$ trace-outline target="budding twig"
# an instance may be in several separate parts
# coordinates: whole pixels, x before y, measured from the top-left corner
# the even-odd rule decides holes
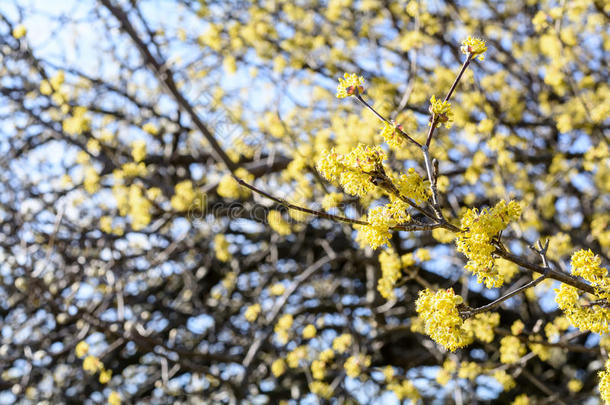
[[[547,278],[546,274],[539,277],[509,293],[501,297],[486,305],[473,309],[461,312],[460,315],[465,319],[469,318],[477,314],[492,310],[498,307],[503,302],[529,288],[534,287]]]
[[[368,103],[364,100],[360,94],[356,94],[355,97],[359,101],[366,107],[371,111],[382,121],[394,127],[397,132],[404,138],[421,148],[421,144],[411,137],[399,127],[388,120],[379,113]]]
[[[246,182],[235,175],[233,173],[232,176],[236,182],[252,191],[289,209],[302,212],[322,218],[332,220],[338,222],[344,222],[352,225],[371,226],[368,222],[332,214],[296,205],[262,190]],[[407,223],[405,224],[397,225],[390,228],[390,230],[399,231],[425,231],[434,229],[442,226],[441,223],[426,224],[412,223]]]

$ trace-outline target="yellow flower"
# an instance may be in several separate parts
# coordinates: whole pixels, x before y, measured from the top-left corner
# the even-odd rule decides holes
[[[498,370],[494,372],[493,377],[495,379],[502,385],[505,391],[509,391],[510,390],[516,386],[516,383],[513,377],[503,370]]]
[[[244,199],[250,197],[251,191],[245,187],[243,187],[229,174],[227,174],[221,178],[216,192],[222,197],[234,199]],[[235,176],[248,183],[252,183],[255,177],[244,168],[240,168],[235,171]]]
[[[290,314],[283,314],[278,320],[276,326],[277,329],[288,329],[292,326],[293,322],[293,316]]]
[[[453,289],[441,290],[435,293],[427,289],[419,292],[419,297],[416,302],[416,310],[419,315],[425,322],[425,333],[431,337],[434,341],[452,351],[465,346],[472,342],[472,334],[463,328],[464,323],[456,306],[462,303],[462,297],[454,294]]]
[[[276,210],[270,210],[267,216],[267,219],[270,227],[280,235],[288,235],[292,233],[292,231],[289,223],[284,220],[280,212]]]
[[[485,209],[479,213],[476,208],[468,210],[461,219],[461,231],[456,240],[457,250],[465,255],[469,260],[465,268],[477,275],[478,282],[484,282],[487,288],[498,287],[502,286],[504,282],[504,276],[494,267],[495,261],[492,255],[495,249],[491,243],[494,237],[508,225],[510,221],[518,219],[522,210],[518,202],[512,201],[508,203],[502,200],[489,210]]]
[[[333,350],[331,349],[325,349],[324,351],[320,352],[319,357],[320,360],[325,362],[329,362],[330,361],[334,358],[335,354]]]
[[[301,346],[297,347],[286,355],[286,360],[287,363],[290,368],[296,368],[299,366],[299,362],[306,357],[308,353],[307,346]]]
[[[434,118],[436,127],[440,127],[443,123],[447,129],[452,126],[453,118],[453,113],[451,109],[451,103],[447,101],[439,100],[433,95],[430,100],[431,104],[429,108],[429,112],[433,114],[433,118],[431,118],[431,122],[429,124],[431,127]]]
[[[398,150],[402,145],[405,139],[402,137],[397,129],[402,129],[402,127],[392,121],[392,123],[384,122],[384,126],[381,132],[381,135],[389,146],[394,149]]]
[[[314,325],[313,324],[309,324],[305,326],[302,332],[302,335],[304,339],[310,339],[316,336],[317,331]]]
[[[379,255],[379,261],[382,275],[378,282],[377,289],[383,297],[389,300],[395,298],[394,289],[395,285],[400,278],[401,274],[401,260],[392,248],[384,251]]]
[[[172,207],[177,211],[182,212],[189,210],[192,206],[193,201],[195,200],[197,195],[195,190],[194,190],[192,181],[188,180],[185,180],[180,182],[175,185],[175,193],[172,197],[170,202]]]
[[[332,345],[333,349],[339,353],[344,353],[352,343],[352,336],[349,334],[342,334],[334,339],[332,343]]]
[[[320,360],[314,360],[311,365],[311,369],[312,375],[314,379],[320,380],[324,379],[326,372],[326,364],[324,361]]]
[[[105,384],[109,382],[111,378],[112,374],[112,370],[107,370],[105,369],[100,372],[99,381],[101,384]]]
[[[521,357],[526,353],[526,348],[517,337],[513,336],[506,336],[500,340],[500,361],[505,364],[512,364],[518,362]]]
[[[155,124],[151,123],[147,123],[143,125],[142,130],[146,132],[151,135],[155,135],[158,134],[159,130]]]
[[[344,195],[340,193],[330,193],[325,195],[323,199],[321,204],[323,209],[327,211],[331,209],[332,208],[336,207],[343,201]]]
[[[96,357],[91,355],[89,355],[84,359],[83,364],[83,369],[91,374],[94,374],[102,368],[103,366],[102,362]]]
[[[412,382],[408,380],[403,380],[402,383],[392,383],[388,384],[387,389],[393,392],[401,402],[404,399],[409,399],[413,403],[417,403],[420,398],[420,394],[419,393]]]
[[[276,283],[272,285],[269,291],[271,295],[278,296],[284,294],[285,290],[285,288],[283,284],[281,283]]]
[[[364,79],[362,76],[358,76],[354,73],[345,73],[343,79],[339,77],[339,83],[337,87],[336,98],[344,98],[349,96],[361,94],[364,90],[363,83],[364,85]]]
[[[26,27],[23,25],[18,25],[13,29],[12,34],[14,38],[19,39],[26,35],[27,31]]]
[[[285,361],[282,359],[277,359],[272,363],[271,368],[271,370],[273,374],[276,378],[280,376],[285,373],[286,369],[287,369]]]
[[[529,397],[526,395],[528,394],[521,394],[520,396],[519,394],[511,404],[512,405],[528,405],[530,404]]]
[[[89,346],[86,342],[82,341],[76,345],[75,350],[76,356],[80,358],[84,357],[88,352],[89,348]]]
[[[231,258],[231,254],[229,251],[229,247],[230,245],[225,236],[221,234],[217,234],[214,239],[214,249],[215,255],[218,260],[222,262],[228,262]]]
[[[574,392],[578,392],[582,389],[583,385],[582,381],[578,379],[571,379],[568,383],[568,387],[569,391]]]
[[[316,165],[318,171],[323,177],[329,181],[338,181],[347,194],[364,197],[375,188],[375,184],[371,180],[371,174],[383,170],[382,162],[386,157],[385,153],[379,146],[371,147],[360,143],[356,148],[352,149],[348,154],[344,155],[339,154],[333,149],[324,152]]]
[[[113,391],[109,394],[108,399],[108,404],[113,405],[121,405],[121,398],[119,393],[115,391]]]
[[[497,313],[480,313],[468,319],[464,322],[464,330],[468,332],[469,335],[472,335],[482,342],[491,343],[494,338],[494,328],[498,326],[500,321],[500,315]]]
[[[579,276],[590,282],[595,286],[606,288],[610,282],[607,277],[607,270],[601,266],[601,259],[590,250],[583,250],[581,249],[572,255],[571,259],[572,275]]]
[[[484,60],[484,53],[487,49],[486,45],[484,41],[478,38],[469,36],[468,38],[463,41],[461,49],[462,53],[476,57],[480,60]]]
[[[315,394],[323,398],[330,399],[333,393],[333,389],[332,388],[329,384],[319,381],[313,381],[313,382],[309,384],[310,391],[314,394]]]
[[[135,162],[139,162],[143,160],[146,156],[146,142],[143,140],[137,140],[131,143],[132,150],[132,156]]]
[[[244,316],[247,321],[251,323],[255,321],[260,313],[261,312],[261,308],[260,304],[257,303],[252,305],[247,308],[244,314]]]
[[[355,356],[351,356],[345,361],[344,366],[347,376],[353,378],[357,378],[361,373],[362,368],[369,367],[371,363],[370,356],[366,356],[359,354]]]
[[[608,404],[610,403],[610,372],[607,366],[605,371],[600,371],[598,374],[600,380],[599,385],[600,396],[605,403]]]

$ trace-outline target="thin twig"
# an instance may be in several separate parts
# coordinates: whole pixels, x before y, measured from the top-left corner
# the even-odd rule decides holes
[[[256,193],[261,195],[287,208],[313,215],[318,217],[340,222],[348,223],[353,225],[368,226],[371,224],[365,221],[364,221],[331,214],[296,205],[262,190],[246,182],[233,174],[233,178],[241,185]],[[422,224],[406,223],[408,224],[397,225],[390,228],[390,230],[401,231],[425,231],[434,229],[442,226],[442,223]]]
[[[369,104],[362,98],[360,94],[356,94],[355,97],[359,101],[366,107],[371,111],[382,121],[393,127],[394,127],[395,131],[399,133],[402,137],[421,148],[421,144],[414,139],[405,132],[399,127],[395,125],[384,117],[379,113]]]
[[[461,316],[465,319],[469,318],[477,314],[492,310],[499,306],[503,302],[525,290],[529,288],[534,287],[548,277],[546,275],[542,275],[528,283],[486,305],[473,309],[461,312]]]

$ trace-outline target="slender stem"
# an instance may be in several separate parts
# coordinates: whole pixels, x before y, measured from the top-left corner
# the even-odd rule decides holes
[[[368,222],[349,218],[303,207],[290,203],[285,200],[264,191],[248,183],[233,174],[232,176],[238,183],[254,192],[263,196],[289,209],[306,213],[322,218],[356,225],[366,226],[370,225]],[[433,224],[404,224],[391,227],[390,230],[401,231],[407,231],[430,230],[440,227],[443,224],[437,223]]]
[[[469,318],[477,314],[495,309],[497,307],[503,302],[514,296],[527,289],[535,286],[547,278],[546,274],[539,277],[509,293],[499,298],[488,304],[475,309],[470,310],[462,312],[461,316],[465,319]]]
[[[548,277],[569,285],[591,294],[596,295],[595,289],[590,285],[577,278],[551,268],[546,268],[538,265],[530,263],[520,257],[515,255],[500,247],[496,246],[495,254],[524,268],[533,272],[544,274]]]
[[[445,98],[444,101],[449,101],[458,84],[461,79],[463,74],[469,65],[472,60],[472,54],[468,54],[468,55],[462,66],[462,67],[455,80]]]
[[[438,196],[438,191],[436,185],[436,177],[433,172],[431,163],[429,155],[428,147],[424,145],[422,148],[426,169],[427,175],[430,182],[430,188],[432,192],[432,199],[433,203],[432,205],[436,215],[438,220],[443,219],[443,215],[439,205]]]
[[[380,114],[368,103],[362,98],[360,94],[357,94],[356,97],[358,101],[359,101],[366,107],[371,111],[382,121],[394,127],[395,131],[397,131],[401,136],[421,148],[421,144],[411,137],[405,132],[401,129],[396,126]]]
[[[465,71],[469,65],[472,59],[472,54],[469,54],[464,62],[449,91],[443,101],[449,101]],[[431,125],[426,139],[425,146],[429,147],[436,127],[437,119],[436,115],[433,114],[432,119]]]

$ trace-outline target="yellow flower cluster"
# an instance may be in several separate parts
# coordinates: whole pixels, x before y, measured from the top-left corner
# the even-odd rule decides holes
[[[338,206],[341,202],[343,202],[344,195],[341,193],[329,193],[324,196],[324,197],[321,204],[323,209],[327,211]]]
[[[88,115],[87,108],[82,106],[78,106],[73,108],[71,116],[67,118],[63,121],[62,126],[63,130],[68,134],[73,135],[79,135],[89,130],[91,121]]]
[[[610,360],[607,360],[605,366],[605,370],[598,373],[599,379],[600,379],[599,386],[600,395],[605,404],[610,404]]]
[[[352,378],[356,378],[360,376],[362,369],[370,366],[371,362],[370,356],[366,356],[359,354],[357,355],[351,356],[345,361],[344,366],[347,376]]]
[[[321,397],[326,399],[330,399],[332,397],[333,391],[332,387],[328,384],[321,381],[314,381],[309,384],[309,386],[310,392]]]
[[[249,322],[251,323],[255,321],[258,317],[261,311],[261,305],[257,303],[252,305],[247,308],[244,314],[245,319]]]
[[[306,358],[308,354],[308,347],[303,345],[298,346],[286,355],[286,362],[290,368],[298,368],[300,361]]]
[[[480,375],[482,370],[480,365],[474,362],[470,362],[466,361],[467,362],[461,362],[459,366],[458,373],[458,378],[467,379],[473,381]]]
[[[215,256],[218,260],[222,262],[228,262],[231,258],[231,254],[229,251],[229,247],[230,245],[226,238],[223,234],[217,234],[214,238],[214,248]]]
[[[472,55],[482,61],[484,60],[484,54],[487,49],[486,42],[478,38],[469,36],[468,38],[463,41],[461,49],[462,53],[468,55]]]
[[[142,187],[133,185],[129,188],[128,198],[130,206],[129,214],[131,217],[131,222],[132,228],[136,231],[143,229],[151,222],[151,216],[150,212],[152,204],[147,197],[143,195]]]
[[[471,318],[467,319],[464,323],[463,329],[470,335],[472,335],[482,342],[491,343],[494,338],[494,328],[498,326],[500,321],[500,315],[497,313],[480,313]]]
[[[84,358],[82,366],[84,370],[90,374],[94,374],[100,371],[99,380],[100,384],[105,384],[109,382],[111,378],[112,374],[112,370],[105,369],[104,365],[101,360],[97,356],[90,355]],[[82,341],[76,345],[75,352],[78,358],[82,358],[88,353],[89,347],[87,343]]]
[[[339,353],[343,353],[351,346],[352,342],[352,336],[349,334],[342,334],[337,337],[333,340],[332,345],[333,349]]]
[[[217,192],[221,197],[236,199],[245,199],[249,197],[252,191],[244,187],[240,186],[230,174],[227,174],[222,177],[218,185]],[[235,171],[236,176],[248,183],[252,183],[255,177],[244,168],[240,168]]]
[[[93,194],[98,191],[100,186],[100,182],[99,184],[100,179],[99,175],[96,170],[93,166],[88,166],[85,170],[83,185],[85,189],[88,193]]]
[[[463,328],[463,321],[456,306],[462,303],[462,297],[454,294],[453,289],[441,290],[435,293],[427,289],[419,292],[419,297],[416,302],[416,310],[420,318],[424,319],[425,327],[425,333],[431,337],[434,341],[451,351],[465,346],[472,341],[468,334]]]
[[[293,321],[293,316],[290,314],[283,314],[278,320],[274,328],[274,332],[275,332],[278,339],[282,344],[286,344],[289,338],[288,331],[292,327]]]
[[[172,197],[170,202],[172,207],[177,211],[182,212],[187,211],[191,206],[196,197],[196,193],[190,180],[185,180],[180,182],[175,185],[174,195]]]
[[[119,393],[115,391],[111,391],[111,392],[108,397],[108,404],[111,405],[121,405],[121,397]]]
[[[501,339],[500,344],[500,361],[505,364],[512,364],[518,362],[522,356],[526,353],[526,347],[522,343],[518,337],[512,336],[506,336]]]
[[[586,293],[581,295],[581,291],[576,288],[563,283],[558,290],[557,288],[555,300],[559,307],[574,326],[584,331],[589,330],[595,333],[601,334],[610,332],[610,309],[599,305],[584,305],[580,302],[581,298],[585,301],[592,301],[596,298],[587,299],[592,296]],[[610,281],[607,276],[607,269],[601,267],[601,260],[589,250],[581,250],[574,253],[571,260],[572,270],[572,274],[583,278],[591,283],[595,288],[598,298],[610,299]]]
[[[436,381],[439,385],[444,386],[451,380],[452,376],[457,370],[457,363],[449,358],[444,361],[443,366],[438,372],[436,377]]]
[[[388,243],[391,237],[390,228],[409,221],[411,216],[407,213],[408,205],[401,200],[393,196],[390,197],[391,202],[383,206],[378,206],[368,211],[367,219],[370,225],[358,225],[354,227],[359,231],[359,236],[362,240],[367,242],[373,249],[377,248]]]
[[[316,327],[312,324],[308,324],[303,328],[302,335],[304,339],[311,339],[315,337],[317,332]]]
[[[447,101],[439,100],[433,95],[430,100],[431,106],[430,104],[429,110],[433,115],[434,119],[436,123],[436,127],[439,127],[444,124],[446,128],[451,128],[453,120],[453,113],[451,109],[451,103]],[[429,124],[431,126],[432,124],[432,120]]]
[[[12,32],[12,36],[16,39],[19,39],[26,35],[27,31],[27,30],[25,26],[20,24],[14,28]]]
[[[362,76],[358,76],[354,73],[344,73],[344,77],[339,79],[339,83],[337,87],[336,98],[345,98],[349,96],[356,95],[363,93],[364,89],[364,79]]]
[[[583,387],[583,383],[581,380],[577,379],[571,379],[568,383],[568,390],[571,392],[575,393],[581,391]]]
[[[416,203],[419,204],[428,200],[429,194],[428,182],[423,180],[423,179],[413,168],[409,168],[406,174],[402,174],[393,180],[393,181],[400,193],[402,195],[412,200]]]
[[[379,261],[382,275],[378,282],[377,289],[381,295],[383,297],[389,300],[395,298],[394,287],[401,275],[401,270],[402,264],[399,256],[391,249],[382,251],[379,257]]]
[[[313,360],[310,367],[313,378],[317,380],[321,380],[325,378],[327,366],[330,361],[334,359],[335,354],[332,349],[327,349],[319,353],[318,359]]]
[[[113,170],[113,176],[118,180],[126,178],[142,177],[146,175],[147,171],[146,165],[142,162],[138,163],[132,162],[128,162],[123,164],[120,169]]]
[[[382,162],[386,157],[385,153],[379,146],[371,147],[361,144],[345,155],[338,154],[334,149],[324,152],[316,165],[317,169],[322,176],[329,181],[338,181],[345,191],[349,194],[361,197],[365,196],[373,190],[375,186],[371,181],[370,173],[376,172],[382,168]]]
[[[564,316],[559,316],[554,319],[552,323],[547,323],[544,328],[545,333],[547,338],[549,342],[554,343],[560,340],[560,334],[569,328],[570,324],[569,320]]]
[[[271,365],[271,371],[276,378],[284,374],[287,368],[286,364],[284,360],[280,358],[281,359],[276,359]]]
[[[516,383],[513,377],[510,375],[504,370],[498,370],[493,373],[493,378],[497,380],[503,387],[504,391],[508,391],[510,390],[516,386]]]
[[[84,341],[82,341],[78,343],[75,348],[75,353],[77,357],[81,358],[85,356],[88,352],[89,348],[89,345]]]
[[[319,359],[317,359],[312,361],[310,368],[314,379],[321,380],[325,378],[326,372],[326,363]]]
[[[413,402],[411,403],[417,403],[421,396],[419,392],[411,381],[407,380],[403,380],[401,383],[397,382],[393,382],[387,385],[387,389],[391,391],[395,394],[399,401],[403,401],[405,398]]]
[[[278,283],[273,284],[270,288],[269,293],[274,296],[279,296],[285,293],[285,286],[281,283],[278,282]]]
[[[510,221],[518,219],[521,213],[521,208],[518,202],[512,201],[508,203],[502,200],[489,210],[485,208],[480,214],[476,208],[468,210],[462,218],[461,223],[461,229],[456,240],[457,250],[465,255],[469,260],[465,268],[477,275],[478,282],[484,282],[487,288],[498,287],[502,286],[504,282],[504,276],[495,269],[492,253],[495,249],[491,243],[494,237],[507,226]]]
[[[267,216],[267,219],[270,227],[280,235],[288,235],[292,233],[292,230],[289,223],[284,220],[280,212],[276,210],[270,210]]]
[[[516,399],[510,404],[513,405],[530,405],[530,401],[528,396],[526,395],[528,394],[521,394],[514,398]]]
[[[384,126],[381,131],[381,135],[389,146],[394,149],[397,150],[403,145],[404,139],[397,130],[398,125],[393,122],[389,123],[384,121]]]
[[[572,274],[583,278],[591,283],[595,287],[599,294],[606,298],[610,298],[610,280],[607,269],[601,267],[601,259],[590,250],[581,249],[572,255],[571,260]]]
[[[143,140],[137,140],[131,143],[132,150],[131,153],[133,158],[135,162],[141,162],[146,156],[147,151],[146,150],[146,142]]]

